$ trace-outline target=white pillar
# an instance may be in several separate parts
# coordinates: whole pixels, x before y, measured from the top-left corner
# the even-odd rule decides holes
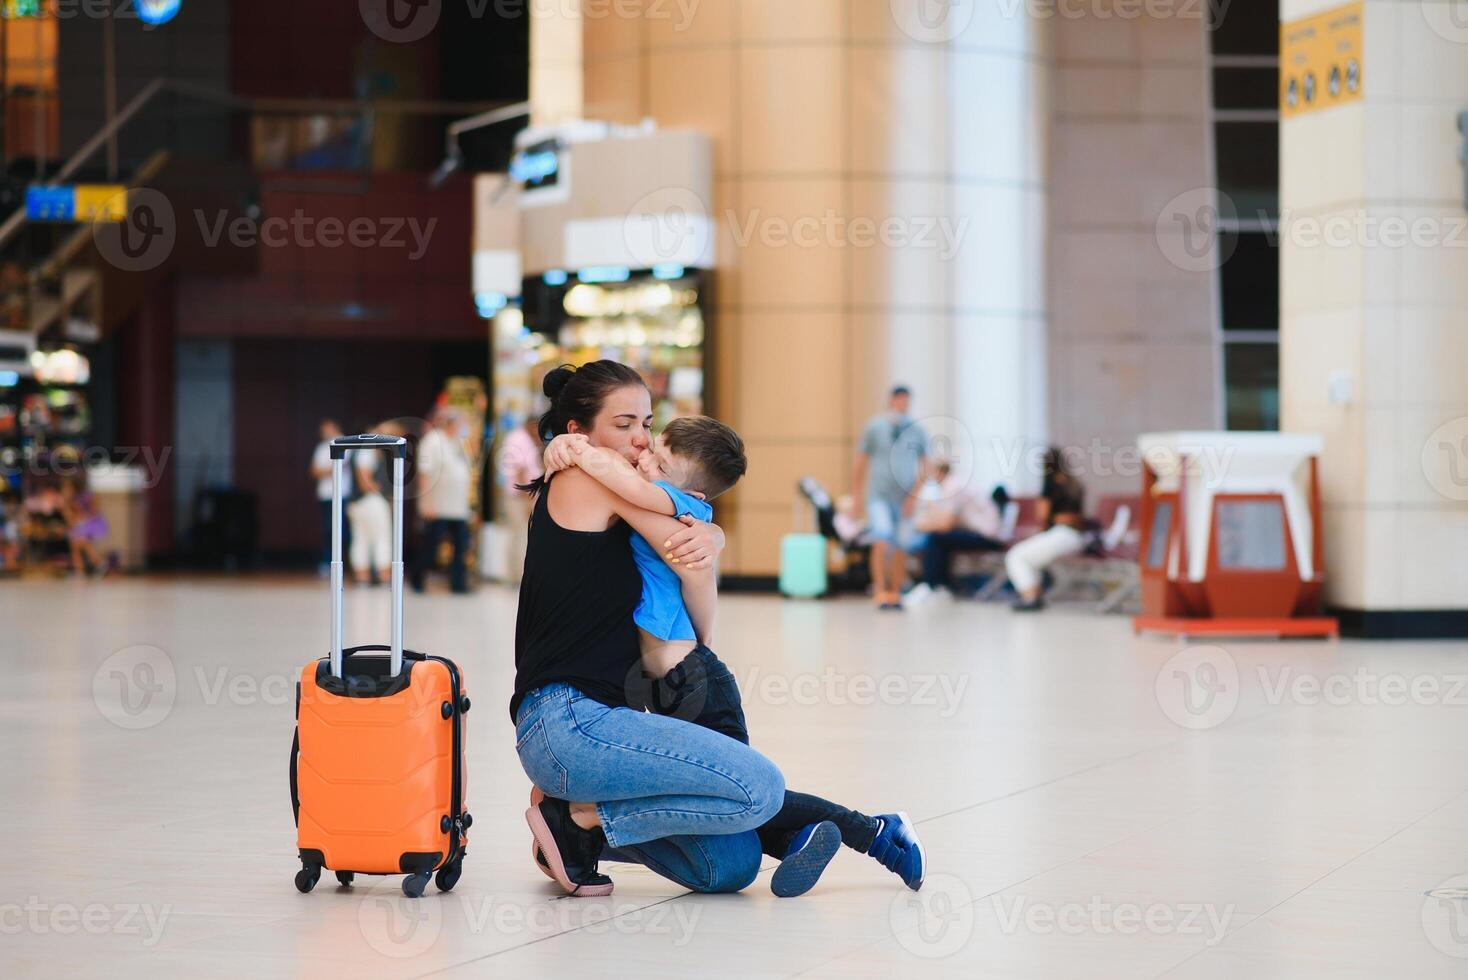
[[[987,0],[979,5],[972,24],[949,42],[947,74],[951,214],[962,235],[951,266],[948,364],[951,413],[958,427],[971,435],[974,447],[973,482],[986,489],[1003,482],[1014,494],[1038,491],[1039,476],[1027,462],[1047,440],[1046,278],[1048,182],[1047,145],[1050,118],[1047,24],[1000,0]]]

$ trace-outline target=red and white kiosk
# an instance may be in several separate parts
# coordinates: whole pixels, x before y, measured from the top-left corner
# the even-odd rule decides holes
[[[1320,615],[1324,569],[1318,466],[1323,440],[1317,435],[1238,432],[1176,432],[1143,435],[1139,441],[1143,462],[1140,558],[1142,613],[1133,619],[1134,630],[1213,636],[1338,636],[1337,620]]]

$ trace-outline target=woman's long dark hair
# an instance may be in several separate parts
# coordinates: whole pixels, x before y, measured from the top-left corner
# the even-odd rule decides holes
[[[567,433],[570,421],[575,421],[582,430],[590,431],[611,392],[631,385],[646,387],[646,383],[637,371],[621,363],[610,360],[598,360],[577,368],[564,364],[548,372],[543,381],[543,391],[550,403],[550,408],[539,420],[538,433],[543,443],[549,443],[555,436]],[[547,486],[543,475],[527,485],[517,485],[517,489],[536,495]]]

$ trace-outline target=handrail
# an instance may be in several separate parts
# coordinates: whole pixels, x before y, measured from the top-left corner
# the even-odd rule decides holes
[[[75,153],[68,160],[47,183],[53,185],[67,178],[92,156],[101,146],[166,86],[166,80],[160,77],[148,83],[110,122],[105,125]],[[23,206],[9,216],[0,227],[0,248],[7,244],[26,222],[27,208]]]
[[[224,106],[258,112],[301,114],[330,112],[343,114],[377,112],[411,115],[436,115],[466,112],[488,113],[528,107],[528,102],[507,106],[503,103],[381,99],[304,99],[243,96],[158,76],[145,85],[116,115],[90,138],[44,183],[53,186],[65,180],[78,169],[156,96],[161,92],[168,91]],[[26,221],[27,209],[23,206],[9,216],[0,226],[0,247],[7,245]],[[515,111],[508,118],[522,113]]]

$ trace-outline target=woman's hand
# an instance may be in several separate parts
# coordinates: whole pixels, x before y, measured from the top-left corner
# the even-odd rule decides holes
[[[555,437],[545,448],[543,462],[546,476],[575,466],[580,452],[589,444],[589,440],[584,434],[566,433]]]
[[[693,570],[710,569],[725,545],[725,534],[718,525],[699,521],[685,514],[680,520],[686,527],[675,533],[664,543],[665,558],[675,564],[682,564]]]

